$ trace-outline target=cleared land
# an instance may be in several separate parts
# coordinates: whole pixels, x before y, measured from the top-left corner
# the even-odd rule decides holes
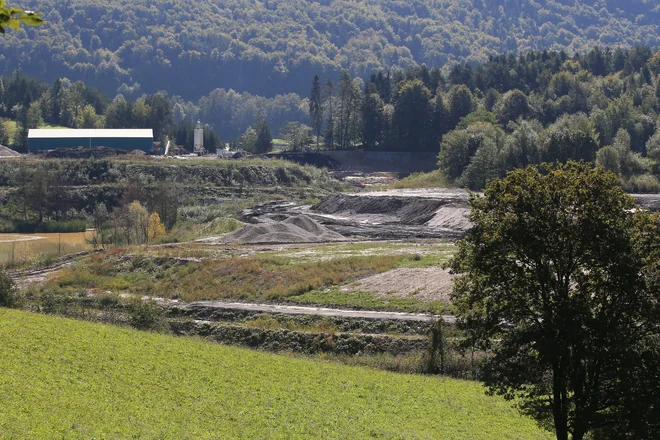
[[[381,297],[388,296],[399,298],[412,297],[418,299],[432,301],[442,301],[449,304],[449,296],[451,292],[454,278],[447,270],[437,267],[429,268],[399,268],[383,273],[373,275],[341,287],[341,291],[347,292],[360,291],[371,293]]]
[[[486,396],[482,386],[473,382],[409,375],[402,375],[285,357],[184,339],[3,309],[0,313],[0,343],[4,347],[0,367],[0,436],[20,438],[128,438],[374,438],[513,439],[550,439],[551,435],[538,429],[532,420],[521,417],[510,404],[500,399]]]
[[[51,275],[51,279],[36,288],[43,293],[54,291],[71,295],[112,293],[178,299],[188,302],[205,300],[282,301],[300,303],[355,307],[365,309],[440,313],[448,309],[444,296],[429,295],[437,277],[434,271],[422,270],[416,274],[417,290],[427,288],[426,294],[415,297],[405,285],[392,284],[393,295],[377,294],[361,288],[352,288],[348,291],[339,289],[346,285],[377,274],[387,273],[398,268],[422,269],[431,268],[442,271],[438,266],[450,256],[454,248],[447,242],[430,243],[349,243],[318,245],[220,246],[195,243],[174,247],[161,246],[146,248],[117,249],[88,257]]]
[[[92,249],[92,246],[85,240],[91,236],[91,232],[78,232],[74,233],[52,233],[18,234],[12,233],[8,234],[0,233],[0,264],[11,262],[16,262],[34,260],[49,255],[62,255],[80,252]]]

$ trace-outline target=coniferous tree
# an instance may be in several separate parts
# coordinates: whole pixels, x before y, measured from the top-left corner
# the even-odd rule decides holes
[[[326,117],[325,132],[324,136],[326,149],[334,149],[334,110],[333,106],[334,86],[332,80],[328,79],[325,86],[325,99],[326,105],[325,111],[327,115]]]
[[[396,133],[396,143],[402,148],[408,151],[426,151],[437,147],[437,145],[429,145],[432,137],[430,134],[432,112],[430,104],[430,92],[421,80],[418,79],[404,83],[394,97],[394,112],[393,119],[394,129]]]
[[[257,123],[256,132],[256,139],[254,148],[257,153],[261,154],[266,153],[271,151],[273,146],[272,135],[269,127],[265,120],[263,120]]]
[[[383,125],[383,118],[384,104],[381,98],[377,92],[376,87],[373,83],[369,83],[365,89],[365,95],[362,108],[362,125],[363,123],[362,137],[363,147],[368,150],[373,150],[382,145]]]
[[[318,75],[315,75],[313,80],[309,105],[309,114],[312,130],[316,138],[316,149],[319,150],[319,138],[322,132],[323,120],[323,105],[321,93],[321,84]]]
[[[65,91],[63,88],[61,79],[58,76],[55,80],[50,90],[51,106],[49,119],[52,124],[61,125],[62,108],[64,103],[64,99]]]

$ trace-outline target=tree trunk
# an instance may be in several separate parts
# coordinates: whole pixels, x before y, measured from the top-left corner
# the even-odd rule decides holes
[[[553,361],[553,414],[556,436],[557,440],[568,440],[568,428],[567,417],[564,399],[565,394],[562,377],[563,377],[562,370],[559,365],[560,361]]]

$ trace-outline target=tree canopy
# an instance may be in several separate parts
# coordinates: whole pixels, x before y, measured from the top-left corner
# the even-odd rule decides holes
[[[654,2],[646,0],[589,0],[571,1],[535,0],[376,0],[360,1],[340,0],[313,2],[302,0],[275,1],[271,0],[204,2],[190,0],[138,2],[130,0],[74,0],[63,3],[58,0],[23,0],[25,7],[43,11],[49,26],[17,32],[0,42],[0,74],[8,76],[21,61],[24,72],[52,83],[56,76],[84,81],[112,95],[122,92],[128,99],[162,90],[194,101],[218,87],[270,97],[293,92],[306,97],[310,86],[300,78],[311,79],[315,73],[338,80],[342,71],[347,69],[352,76],[364,78],[374,71],[413,67],[424,63],[430,66],[475,65],[497,54],[566,49],[568,53],[585,52],[594,46],[629,47],[642,44],[655,48],[660,47],[660,13]],[[602,59],[594,58],[591,63],[596,70],[602,67]]]
[[[484,376],[491,391],[512,399],[518,396],[521,409],[555,431],[559,440],[582,439],[589,434],[595,439],[656,438],[660,435],[658,408],[660,361],[660,218],[638,209],[620,187],[614,174],[584,163],[570,162],[564,165],[525,168],[512,171],[504,179],[492,181],[482,196],[473,195],[470,200],[473,228],[459,244],[459,251],[450,263],[453,271],[461,275],[455,283],[452,297],[461,327],[467,331],[466,346],[475,346],[488,351]]]

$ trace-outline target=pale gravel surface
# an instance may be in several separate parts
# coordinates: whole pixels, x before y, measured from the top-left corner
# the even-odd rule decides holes
[[[441,317],[445,322],[454,323],[456,320],[453,315],[436,315],[395,312],[343,309],[339,309],[322,307],[275,304],[265,304],[243,303],[216,301],[202,301],[184,305],[183,308],[196,309],[204,308],[221,309],[247,310],[268,313],[314,315],[349,318],[401,320],[408,321],[433,321]]]
[[[367,277],[341,287],[341,290],[346,292],[357,291],[368,292],[380,296],[402,298],[413,298],[426,301],[436,300],[449,304],[453,281],[455,277],[446,270],[439,267],[431,267],[427,268],[399,268]]]

